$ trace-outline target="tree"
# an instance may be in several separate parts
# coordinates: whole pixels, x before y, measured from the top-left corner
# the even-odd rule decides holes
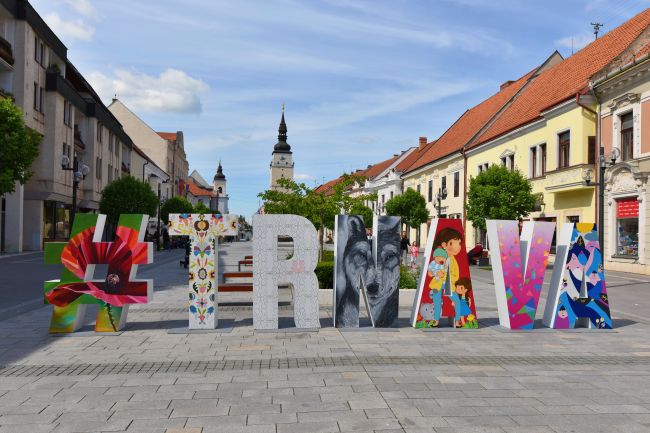
[[[150,216],[156,215],[158,204],[158,198],[149,185],[131,176],[125,176],[110,183],[103,189],[100,204],[100,212],[106,214],[108,222],[113,225],[117,224],[120,214],[146,214]]]
[[[520,220],[529,214],[533,209],[536,202],[536,197],[532,192],[532,184],[517,170],[511,170],[501,165],[493,165],[474,178],[470,178],[466,208],[467,219],[472,222],[473,226],[482,230],[486,230],[486,219]]]
[[[192,212],[202,214],[211,213],[211,211],[202,201],[198,201],[196,205],[194,207]]]
[[[392,198],[385,203],[386,214],[393,216],[400,216],[408,231],[409,227],[416,227],[419,229],[420,225],[428,221],[429,215],[424,197],[419,193],[411,188],[408,188],[405,192]]]
[[[376,194],[364,194],[354,197],[350,196],[348,188],[356,184],[360,184],[365,180],[359,176],[343,175],[343,179],[326,192],[320,192],[308,187],[303,183],[299,183],[288,179],[279,179],[277,184],[283,188],[279,190],[267,190],[257,195],[263,200],[265,213],[274,214],[291,214],[300,215],[308,219],[318,228],[321,249],[322,253],[325,228],[333,229],[336,215],[342,213],[360,215],[364,216],[364,222],[372,221],[372,211],[365,205],[366,201],[376,201]]]
[[[14,192],[16,182],[25,183],[31,176],[30,165],[38,158],[39,148],[42,137],[39,133],[24,125],[22,111],[8,98],[0,99],[0,196]]]
[[[161,218],[167,225],[169,222],[169,214],[182,213],[190,213],[194,212],[194,208],[190,202],[185,198],[181,196],[177,196],[169,199],[162,205],[161,210]]]

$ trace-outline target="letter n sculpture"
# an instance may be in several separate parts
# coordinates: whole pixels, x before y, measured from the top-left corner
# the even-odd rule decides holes
[[[45,264],[64,264],[60,279],[45,282],[44,289],[45,301],[53,305],[54,309],[49,329],[51,333],[64,333],[76,331],[83,323],[86,304],[100,304],[95,326],[96,332],[113,332],[121,330],[126,322],[129,304],[146,303],[153,299],[153,280],[135,280],[137,269],[139,264],[149,264],[153,262],[153,247],[151,242],[143,242],[148,215],[121,215],[117,226],[115,240],[111,242],[101,242],[106,216],[101,214],[77,214],[73,223],[71,236],[69,242],[52,242],[45,245]],[[107,275],[93,280],[95,268],[98,264],[108,265]]]
[[[176,235],[189,236],[191,243],[189,263],[189,329],[215,329],[217,325],[217,302],[216,298],[218,287],[216,280],[217,273],[218,251],[215,244],[215,239],[219,236],[236,236],[238,232],[238,215],[202,214],[170,214],[169,235]]]

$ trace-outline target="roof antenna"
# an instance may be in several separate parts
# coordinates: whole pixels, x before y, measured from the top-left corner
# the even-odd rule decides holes
[[[574,54],[574,38],[572,37],[571,39],[571,43],[572,55]]]
[[[591,25],[592,25],[594,29],[595,39],[598,39],[598,35],[600,28],[604,26],[604,24],[596,22],[597,23],[592,22]]]

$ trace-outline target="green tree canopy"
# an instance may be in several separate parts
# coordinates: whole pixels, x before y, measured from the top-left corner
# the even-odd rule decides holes
[[[283,188],[279,190],[267,190],[257,195],[263,200],[265,212],[271,214],[293,214],[300,215],[310,220],[318,229],[320,233],[321,249],[322,249],[324,228],[334,229],[335,216],[340,213],[363,215],[365,224],[372,223],[372,211],[365,205],[366,201],[376,201],[376,194],[363,194],[353,197],[349,193],[350,188],[356,184],[362,184],[365,179],[357,176],[343,175],[343,179],[335,185],[328,191],[317,191],[308,187],[303,183],[298,183],[292,180],[284,179],[279,179],[277,184]]]
[[[108,222],[112,224],[117,224],[120,214],[146,214],[150,216],[156,215],[158,204],[158,199],[156,194],[152,190],[149,184],[143,182],[131,176],[125,176],[110,183],[103,189],[100,204],[100,211],[107,215]]]
[[[21,110],[8,98],[0,99],[0,196],[14,192],[16,182],[25,183],[31,176],[30,166],[38,156],[40,143],[42,139],[41,135],[24,124]]]
[[[165,201],[161,208],[161,218],[166,224],[169,223],[169,214],[180,213],[190,213],[194,212],[194,208],[190,202],[184,197],[180,196],[175,196]]]
[[[405,192],[392,198],[385,203],[386,214],[393,216],[400,216],[403,223],[410,227],[418,227],[429,219],[429,213],[426,207],[426,202],[423,196],[412,188],[408,188]]]
[[[211,213],[211,211],[202,201],[198,201],[196,205],[194,205],[193,210],[194,213],[204,214],[209,213]]]
[[[533,209],[537,198],[532,192],[532,184],[517,170],[511,170],[501,165],[493,165],[474,178],[470,178],[466,208],[467,219],[473,223],[474,227],[486,230],[486,219],[520,220],[529,214]]]

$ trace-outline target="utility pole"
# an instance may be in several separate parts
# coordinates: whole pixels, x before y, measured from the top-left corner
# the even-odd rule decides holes
[[[597,23],[592,22],[591,24],[593,27],[594,31],[595,39],[598,39],[598,35],[600,28],[604,26],[604,24],[596,22]]]

